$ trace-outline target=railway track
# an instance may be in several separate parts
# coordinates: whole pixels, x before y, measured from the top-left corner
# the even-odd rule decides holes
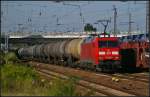
[[[147,79],[148,77],[149,79],[150,74],[149,76],[149,72],[145,72],[147,73],[139,73],[131,74],[131,76],[143,78]]]
[[[136,73],[132,74],[131,72],[131,74],[127,73],[123,74],[124,73],[118,73],[112,74],[104,73],[100,73],[101,76],[103,74],[105,76],[111,76],[124,80],[129,80],[138,81],[142,82],[149,83],[149,74],[148,74],[144,73],[146,74],[142,73]],[[96,75],[99,75],[99,73],[98,71]],[[91,72],[91,71],[87,70],[85,71]],[[82,70],[81,68],[80,70]],[[93,72],[94,71],[92,71],[92,72]]]
[[[126,74],[112,74],[112,76],[124,79],[130,79],[128,80],[138,81],[142,82],[149,83],[149,76],[140,76],[137,74],[138,75]]]
[[[81,80],[77,83],[80,87],[81,86],[85,88],[94,90],[96,93],[96,95],[105,96],[135,96],[135,95],[127,93],[117,90],[107,87],[97,84],[89,82],[90,81]],[[63,79],[69,79],[69,77],[59,73],[53,72],[43,69],[41,70],[42,69],[38,70],[38,73],[42,74],[41,73],[45,76],[48,77],[50,76],[48,75],[56,77]]]
[[[42,70],[37,70],[38,73],[45,79],[50,80],[54,78],[58,78],[64,80],[69,78],[67,77],[53,72],[48,71],[50,72],[45,72],[45,69],[44,71]],[[79,94],[84,95],[89,92],[92,91],[92,90],[84,86],[77,84],[76,87],[77,93],[81,93]],[[106,96],[108,95],[98,92],[93,92],[95,93],[90,96]]]
[[[125,95],[132,95],[132,96],[136,95],[141,96],[145,96],[149,95],[149,83],[137,80],[130,80],[133,78],[128,79],[126,78],[121,75],[123,77],[119,77],[119,82],[114,82],[110,79],[115,76],[120,76],[116,74],[116,75],[99,74],[91,72],[80,70],[68,68],[60,66],[54,66],[54,65],[39,63],[33,62],[29,64],[31,64],[39,70],[43,70],[41,71],[46,74],[51,74],[53,73],[52,72],[59,73],[56,75],[70,76],[75,76],[80,77],[83,82],[87,83],[87,85],[91,87],[96,87],[95,91],[99,93],[99,92],[105,95],[117,95],[119,94],[111,93],[105,93],[107,92],[103,90],[111,91],[109,90],[109,89],[114,89],[112,91],[116,91],[115,90],[123,92],[120,94]],[[105,88],[103,86],[107,87],[108,89]],[[99,88],[96,88],[97,86]],[[51,72],[51,73],[47,73],[50,72]],[[126,93],[128,94],[125,94]]]

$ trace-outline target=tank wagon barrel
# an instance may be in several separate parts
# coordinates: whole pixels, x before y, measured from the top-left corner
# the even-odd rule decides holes
[[[18,51],[19,58],[20,57],[24,59],[31,58],[34,60],[39,60],[44,62],[45,61],[51,61],[51,59],[65,59],[71,56],[72,57],[78,59],[80,58],[80,46],[83,39],[72,39],[72,40],[56,41],[58,42],[45,44],[30,46],[31,47],[20,48]]]
[[[69,55],[75,58],[80,59],[80,55],[81,47],[82,39],[74,39],[76,40],[72,40],[66,45],[65,49],[66,55]]]
[[[19,58],[27,59],[35,57],[34,56],[34,50],[35,46],[31,46],[31,47],[20,48],[18,51],[18,54],[16,54],[20,57]]]

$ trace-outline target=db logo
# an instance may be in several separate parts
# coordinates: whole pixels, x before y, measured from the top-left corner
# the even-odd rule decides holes
[[[107,54],[111,54],[110,50],[108,48],[107,53]]]
[[[107,52],[107,54],[111,54],[111,52]]]

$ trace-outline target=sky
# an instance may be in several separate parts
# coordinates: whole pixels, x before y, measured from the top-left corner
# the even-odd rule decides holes
[[[117,9],[117,29],[120,31],[128,31],[128,26],[127,22],[129,22],[129,11],[132,15],[131,19],[135,23],[132,23],[132,31],[136,31],[138,29],[144,32],[145,32],[146,12],[146,1],[130,1],[126,2],[114,1],[66,1],[57,3],[53,1],[1,1],[1,32],[15,32],[19,30],[19,31],[26,32],[61,32],[72,31],[79,32],[83,31],[85,23],[89,23],[96,27],[98,31],[103,31],[104,29],[103,25],[101,23],[97,24],[95,24],[98,20],[109,19],[111,19],[111,21],[108,25],[107,31],[113,31],[114,19],[114,14],[113,5],[115,5]],[[80,10],[81,10],[82,16],[81,18],[80,14]],[[74,5],[80,5],[80,9],[79,6],[72,6]],[[57,24],[61,24],[62,25],[57,25]],[[83,20],[84,18],[84,22],[83,24]]]

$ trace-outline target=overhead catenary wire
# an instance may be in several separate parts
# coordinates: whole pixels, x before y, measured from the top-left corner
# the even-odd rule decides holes
[[[19,3],[14,4],[16,3],[11,4],[13,3],[9,3],[9,5],[15,5],[19,7],[20,6],[25,6],[23,7],[28,6],[30,6],[37,5],[42,7],[40,7],[43,11],[43,7],[42,6],[47,6],[49,8],[48,4],[44,3],[46,4],[42,3],[43,4],[38,3],[33,4],[35,3],[28,4],[26,3],[27,4]],[[73,9],[76,11],[73,12],[73,11],[70,13],[66,13],[66,15],[62,16],[64,15],[60,16],[62,15],[57,15],[59,18],[60,19],[62,20],[63,18],[63,21],[67,21],[65,20],[71,18],[71,13],[72,13],[76,12],[77,9]],[[42,11],[40,15],[43,22],[47,20],[50,22],[52,23],[50,23],[48,24],[50,25],[52,25],[54,21],[52,20],[54,19],[50,19],[53,21],[51,22],[51,21],[47,19],[51,18],[52,15],[49,17],[48,15],[44,16],[42,15],[43,13]],[[90,12],[86,14],[85,13],[81,13],[84,15],[84,19],[88,18],[85,16],[91,16],[91,19],[93,16],[93,19],[97,20],[96,19],[94,15],[96,15],[96,13],[92,12],[93,13]],[[122,15],[120,14],[122,13],[118,12],[118,18],[124,18],[122,17],[126,15],[126,18],[128,14],[126,14],[126,13]],[[34,14],[33,12],[32,16],[31,20],[32,19],[34,18],[35,21],[35,19],[35,17],[38,21],[38,14]],[[55,13],[60,9],[58,7],[57,9],[51,10],[50,11],[53,15]],[[140,9],[141,11],[139,12],[143,12],[142,11],[142,9],[138,8],[136,9],[137,11],[134,11],[133,15],[131,16],[135,16],[134,13],[137,14],[141,14],[139,13],[138,13],[138,9]],[[19,16],[23,16],[25,11],[20,14],[19,12],[17,12],[21,15]],[[105,15],[104,17],[100,14],[98,14],[100,17],[105,18]],[[49,11],[45,11],[47,10],[45,9],[44,8],[46,15]],[[70,26],[72,24],[70,20]],[[34,23],[36,22],[34,21],[33,21],[31,22]],[[47,21],[46,24],[47,24],[49,23]],[[27,8],[29,9],[31,7]],[[40,23],[39,23],[39,24],[43,25]],[[56,4],[51,4],[54,5]],[[101,13],[103,12],[98,12]],[[90,20],[93,21],[92,19]],[[122,6],[121,4],[120,6]],[[87,5],[86,7],[88,7]],[[123,13],[125,12],[121,12]],[[37,26],[36,28],[38,28]],[[106,10],[105,11],[106,13]],[[30,13],[29,14],[30,16]],[[90,15],[91,14],[93,15]],[[109,18],[109,15],[108,16]]]

